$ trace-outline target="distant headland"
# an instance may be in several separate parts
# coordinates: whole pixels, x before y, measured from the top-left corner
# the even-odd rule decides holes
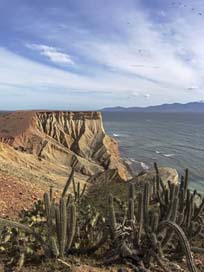
[[[123,107],[117,106],[119,107],[109,107],[101,109],[102,112],[176,112],[187,112],[204,113],[204,101],[200,101],[198,102],[191,102],[184,104],[181,103],[165,104],[153,106],[143,107]]]

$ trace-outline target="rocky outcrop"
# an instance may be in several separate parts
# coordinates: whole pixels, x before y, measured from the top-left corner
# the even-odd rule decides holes
[[[76,112],[54,111],[16,111],[0,118],[0,141],[11,146],[15,149],[21,152],[31,154],[38,158],[38,160],[44,160],[61,165],[75,167],[76,171],[84,175],[90,176],[102,172],[106,169],[117,169],[119,175],[122,179],[127,180],[128,172],[120,157],[117,142],[106,134],[103,127],[101,113],[97,112]]]
[[[167,186],[168,185],[168,181],[172,182],[170,183],[178,184],[179,180],[179,176],[177,170],[173,168],[166,167],[162,167],[160,168],[159,169],[159,173],[162,180],[164,184],[165,185]],[[151,182],[154,180],[155,176],[155,170],[150,170],[137,176],[132,179],[131,178],[131,182],[137,182],[137,183],[142,185],[143,184],[146,182],[152,183]]]
[[[101,173],[98,173],[90,177],[87,181],[88,183],[93,184],[99,183],[103,184],[107,182],[112,183],[119,183],[124,181],[119,174],[118,170],[116,169],[108,169]]]

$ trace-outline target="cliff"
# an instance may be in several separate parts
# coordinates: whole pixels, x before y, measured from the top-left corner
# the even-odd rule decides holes
[[[101,112],[76,112],[54,111],[16,111],[0,118],[0,142],[10,146],[21,153],[31,154],[40,161],[46,161],[51,162],[57,165],[62,165],[68,167],[74,166],[77,172],[84,175],[89,176],[102,172],[106,169],[117,169],[120,177],[127,180],[127,170],[120,157],[117,142],[106,134],[103,127]]]

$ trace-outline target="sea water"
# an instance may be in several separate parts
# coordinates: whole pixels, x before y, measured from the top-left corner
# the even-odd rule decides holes
[[[185,168],[189,168],[190,172],[190,186],[202,191],[204,191],[204,113],[136,113],[104,112],[103,117],[104,127],[107,133],[118,141],[121,154],[128,164],[130,164],[136,173],[140,172],[142,170],[147,170],[153,166],[153,162],[157,162],[159,166],[164,166],[176,168],[181,175],[184,173]]]

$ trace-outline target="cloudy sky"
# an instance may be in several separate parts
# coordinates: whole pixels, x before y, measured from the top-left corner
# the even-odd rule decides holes
[[[197,101],[204,99],[204,0],[198,0],[111,0],[0,0],[0,110],[11,109],[26,109],[37,108],[86,110],[97,109],[108,106],[145,106],[165,103]]]

